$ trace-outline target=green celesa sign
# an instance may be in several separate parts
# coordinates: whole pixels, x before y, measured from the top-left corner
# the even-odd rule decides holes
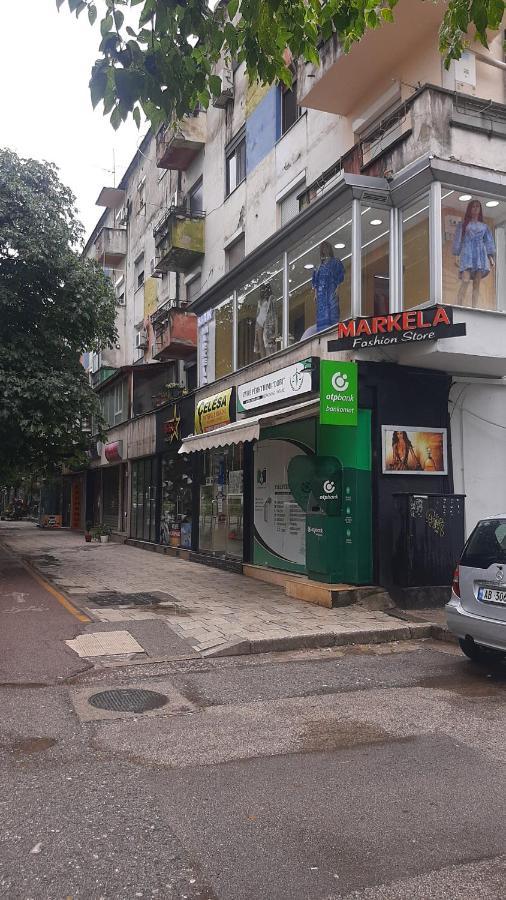
[[[358,419],[358,368],[357,363],[320,360],[320,424],[327,425],[356,426]]]

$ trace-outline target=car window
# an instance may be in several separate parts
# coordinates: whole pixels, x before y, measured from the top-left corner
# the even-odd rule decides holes
[[[469,538],[461,558],[461,565],[473,567],[486,568],[495,563],[506,564],[506,520],[500,519],[480,521]]]

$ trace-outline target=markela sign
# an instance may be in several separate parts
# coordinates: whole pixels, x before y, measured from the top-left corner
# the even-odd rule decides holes
[[[328,350],[333,352],[348,349],[358,350],[409,343],[416,343],[466,335],[466,327],[464,323],[453,324],[453,307],[436,305],[423,309],[370,317],[361,317],[340,322],[336,326],[338,338],[328,342]]]

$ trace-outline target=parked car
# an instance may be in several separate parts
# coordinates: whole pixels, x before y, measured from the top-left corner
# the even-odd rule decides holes
[[[472,660],[479,661],[490,657],[491,653],[498,653],[506,657],[506,514],[480,520],[466,543],[454,575],[451,598],[446,607],[448,629],[458,637],[461,649]]]

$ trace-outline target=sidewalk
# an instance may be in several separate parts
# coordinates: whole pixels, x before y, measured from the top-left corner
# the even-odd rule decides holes
[[[29,523],[1,522],[0,541],[38,570],[94,621],[83,628],[86,633],[109,632],[109,644],[115,634],[132,636],[139,647],[137,652],[158,659],[200,655],[212,656],[329,646],[353,643],[370,643],[431,636],[431,624],[401,621],[384,612],[367,610],[357,606],[328,609],[286,597],[282,588],[239,575],[116,543],[85,543],[82,535],[66,531],[44,531]]]

